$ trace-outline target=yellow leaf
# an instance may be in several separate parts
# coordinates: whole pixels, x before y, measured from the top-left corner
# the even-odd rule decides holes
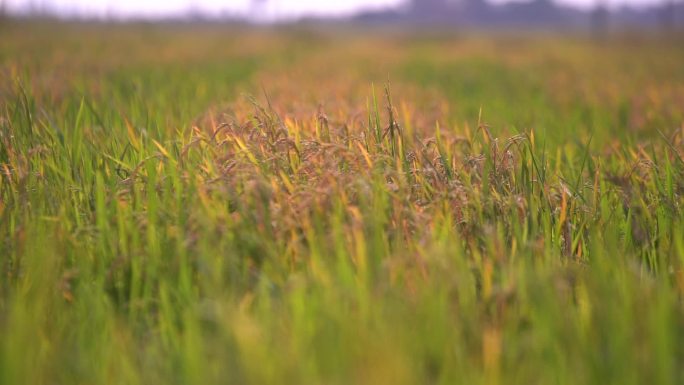
[[[135,130],[131,123],[130,122],[127,118],[124,118],[130,143],[131,143],[136,150],[140,150],[141,145],[136,135]]]
[[[357,145],[361,152],[369,168],[371,168],[373,167],[373,163],[368,153],[365,149],[361,144],[357,142]]]
[[[295,188],[294,186],[286,174],[281,170],[279,173],[282,181],[285,186],[290,194],[294,193]]]
[[[170,157],[169,153],[165,150],[163,146],[155,140],[153,139],[152,141],[159,150],[165,157],[170,158]]]
[[[564,223],[567,216],[567,195],[564,189],[562,192],[561,210],[560,215],[560,221],[559,221],[561,225]]]

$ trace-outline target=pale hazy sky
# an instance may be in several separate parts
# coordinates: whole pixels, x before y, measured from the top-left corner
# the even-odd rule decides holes
[[[6,7],[12,12],[20,12],[31,6],[51,10],[57,10],[62,13],[74,15],[107,16],[105,15],[158,17],[180,15],[192,9],[210,14],[229,13],[242,16],[259,15],[258,19],[269,20],[298,17],[304,15],[340,15],[349,14],[362,9],[376,9],[400,5],[407,0],[225,0],[4,0]],[[608,4],[614,6],[622,4],[641,5],[658,2],[662,0],[607,0]],[[571,4],[586,8],[594,5],[597,0],[555,0],[560,3]],[[508,0],[491,0],[497,4]]]

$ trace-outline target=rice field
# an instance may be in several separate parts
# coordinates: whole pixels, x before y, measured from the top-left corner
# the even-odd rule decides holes
[[[0,25],[0,384],[484,384],[684,384],[684,37],[626,31],[598,38],[583,33],[478,32],[299,26],[262,28],[190,24],[110,24],[4,21]]]

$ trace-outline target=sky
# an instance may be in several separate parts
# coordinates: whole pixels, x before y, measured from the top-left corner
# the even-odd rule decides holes
[[[84,14],[104,16],[110,14],[121,16],[142,16],[147,17],[179,15],[193,9],[210,14],[230,13],[241,16],[258,14],[262,19],[277,19],[299,17],[305,15],[340,15],[351,14],[361,9],[374,9],[391,7],[401,4],[403,0],[258,0],[4,0],[7,8],[13,12],[20,12],[30,7],[57,10],[63,13],[76,14]]]
[[[305,16],[335,15],[340,16],[351,14],[362,9],[378,9],[401,5],[407,0],[219,0],[0,0],[10,12],[21,12],[31,7],[45,9],[69,15],[104,17],[108,16],[127,17],[131,16],[152,18],[182,15],[192,9],[211,15],[230,14],[237,16],[248,16],[254,19],[266,21],[289,19]],[[661,0],[607,0],[608,5],[615,6],[624,4],[635,5],[642,5],[655,3]],[[555,0],[560,3],[574,5],[583,8],[591,8],[598,0]],[[495,3],[501,3],[509,0],[491,0]]]

